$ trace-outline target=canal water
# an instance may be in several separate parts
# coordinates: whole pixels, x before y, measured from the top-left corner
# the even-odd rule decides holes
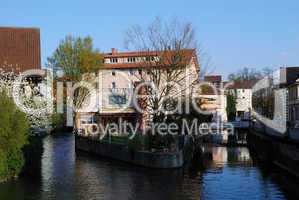
[[[33,175],[21,177],[17,180],[12,181],[0,184],[0,200],[20,199],[49,200],[53,199],[64,200],[72,200],[76,199],[89,200],[101,199],[116,200],[187,200],[195,199],[214,200],[222,199],[226,200],[237,199],[235,200],[246,199],[299,199],[294,196],[295,191],[299,189],[294,181],[286,175],[272,167],[268,168],[261,167],[254,163],[247,148],[205,147],[206,157],[198,166],[193,166],[189,169],[181,170],[155,170],[132,166],[124,163],[103,159],[80,152],[75,153],[74,138],[72,134],[62,134],[58,136],[49,136],[44,139],[44,152],[42,158],[42,168]]]

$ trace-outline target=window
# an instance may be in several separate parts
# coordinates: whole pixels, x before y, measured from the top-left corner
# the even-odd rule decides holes
[[[140,68],[138,71],[139,75],[142,75],[142,70]]]
[[[112,76],[115,76],[115,71],[112,71]]]
[[[114,82],[112,82],[112,88],[116,88],[116,83]]]
[[[119,95],[111,94],[113,95],[109,95],[109,104],[112,105],[119,105],[126,104],[127,100],[125,95]]]
[[[128,60],[128,62],[133,63],[131,62],[136,62],[136,58],[134,57],[129,57]]]
[[[118,62],[118,58],[110,58],[110,62],[113,63],[117,63]]]
[[[133,69],[130,69],[129,71],[129,75],[134,75],[134,73]]]
[[[82,116],[80,120],[81,122],[81,124],[91,124],[96,123],[96,118],[93,114],[92,116]]]

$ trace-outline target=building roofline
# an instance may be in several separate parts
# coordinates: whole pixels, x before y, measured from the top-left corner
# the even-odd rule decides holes
[[[40,30],[40,28],[38,27],[24,27],[10,26],[0,26],[0,29],[29,29],[36,30]]]

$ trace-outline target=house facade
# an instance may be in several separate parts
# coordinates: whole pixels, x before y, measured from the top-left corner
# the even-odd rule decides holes
[[[295,83],[291,84],[288,88],[288,117],[289,125],[292,127],[299,127],[298,124],[299,126],[299,78],[298,78]]]
[[[204,82],[210,84],[217,90],[217,94],[215,94],[215,91],[209,86],[202,88],[201,95],[200,94],[201,100],[201,109],[207,111],[209,111],[213,113],[212,117],[212,121],[215,122],[226,122],[227,120],[227,115],[226,110],[227,102],[226,95],[222,92],[222,88],[221,88],[223,84],[221,75],[208,75],[204,77]]]
[[[149,119],[146,112],[140,113],[136,108],[136,101],[138,105],[138,100],[134,99],[134,93],[136,88],[141,81],[141,76],[143,81],[147,79],[152,68],[159,67],[165,67],[166,71],[169,66],[157,66],[160,60],[171,56],[174,52],[170,51],[162,52],[151,51],[131,52],[118,52],[115,48],[109,53],[104,54],[104,65],[97,75],[97,86],[98,96],[92,100],[96,102],[94,109],[88,112],[81,111],[79,121],[76,126],[82,129],[84,125],[94,123],[103,125],[104,126],[109,123],[113,122],[117,123],[120,121],[127,121],[134,124],[139,123],[141,130],[145,125],[145,124]],[[196,53],[194,49],[186,49],[184,50],[180,50],[184,59],[183,64],[184,76],[182,79],[182,83],[187,79],[191,82],[197,82],[199,70]],[[162,81],[166,83],[166,79]],[[151,81],[149,77],[148,81]]]
[[[252,107],[252,88],[256,82],[255,80],[244,80],[240,81],[236,81],[228,88],[230,93],[234,95],[236,100],[236,114],[237,120],[249,120],[250,118]]]

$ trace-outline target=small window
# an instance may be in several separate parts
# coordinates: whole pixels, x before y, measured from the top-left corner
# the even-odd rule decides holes
[[[114,82],[112,82],[112,86],[111,84],[112,88],[116,88],[116,83]]]
[[[118,58],[110,58],[110,62],[113,63],[117,63],[118,62]]]
[[[129,60],[127,61],[131,63],[136,62],[136,58],[134,57],[129,57],[128,59]]]
[[[140,68],[138,71],[139,75],[142,75],[142,70]]]
[[[112,76],[115,76],[115,71],[112,71]]]
[[[129,71],[129,75],[134,75],[134,73],[133,69],[130,69]]]
[[[112,105],[122,105],[127,103],[127,99],[125,95],[109,95],[109,104]]]

